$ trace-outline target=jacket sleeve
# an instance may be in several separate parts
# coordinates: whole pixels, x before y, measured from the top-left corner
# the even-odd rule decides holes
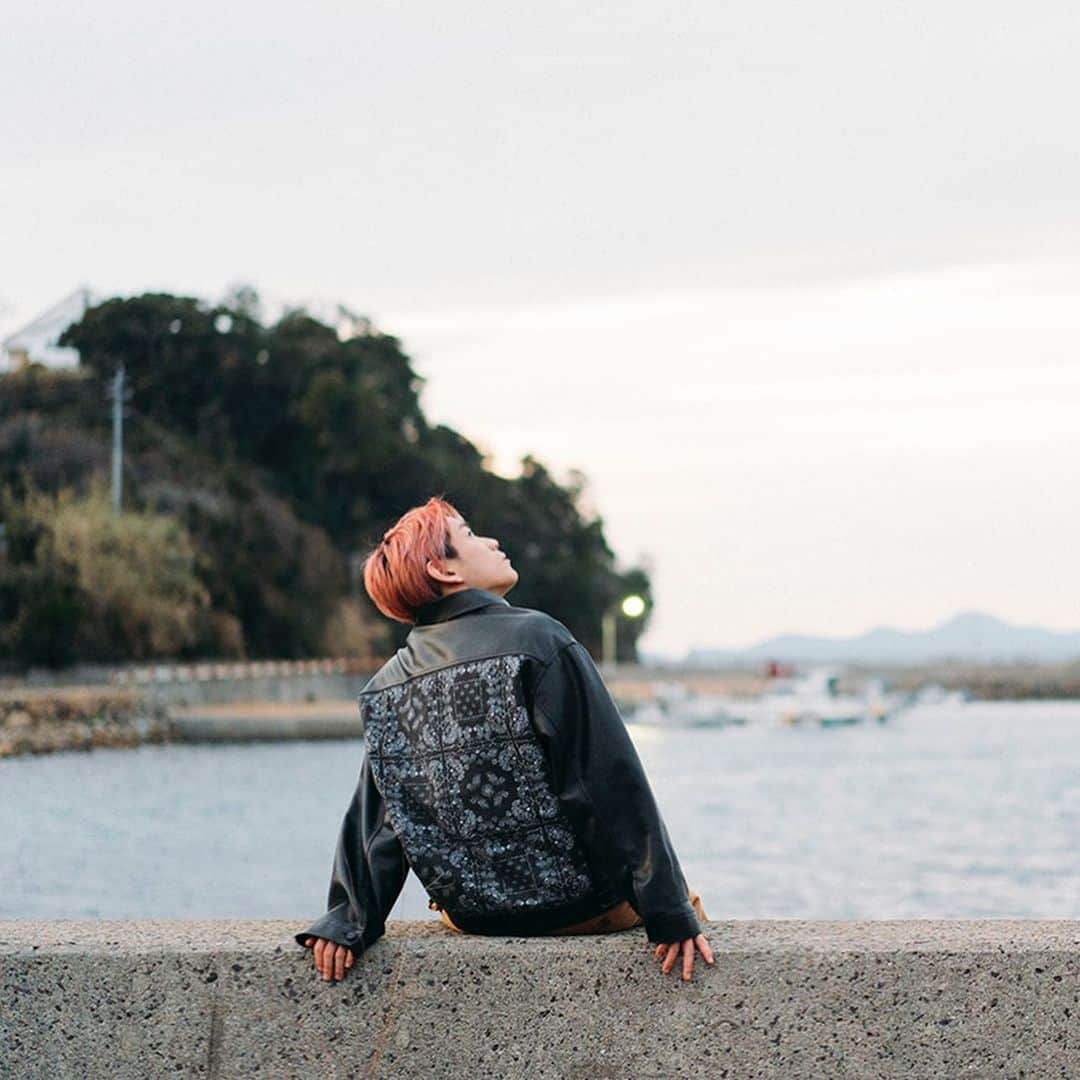
[[[341,827],[334,860],[328,899],[328,911],[305,931],[294,936],[300,945],[308,937],[321,937],[349,947],[357,955],[383,935],[386,920],[403,887],[409,868],[403,849],[387,817],[384,801],[375,783],[366,753],[356,790]]]
[[[560,793],[585,824],[582,839],[591,862],[614,866],[615,872],[630,879],[633,906],[644,920],[649,941],[671,943],[695,937],[702,928],[689,898],[687,885],[644,770],[617,708],[588,652],[577,641],[563,646],[539,677],[534,697],[534,717],[551,738],[550,751]]]

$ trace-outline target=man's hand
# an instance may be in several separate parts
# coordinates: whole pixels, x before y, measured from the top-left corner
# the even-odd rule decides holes
[[[704,935],[699,933],[696,937],[673,943],[656,945],[655,955],[662,962],[661,971],[665,976],[671,971],[681,952],[682,960],[682,979],[688,982],[691,978],[695,955],[695,948],[700,951],[706,963],[713,966],[714,959],[710,946]]]
[[[354,965],[354,953],[347,947],[326,939],[310,937],[304,941],[305,947],[314,948],[314,965],[325,981],[338,981],[344,978],[345,972]]]

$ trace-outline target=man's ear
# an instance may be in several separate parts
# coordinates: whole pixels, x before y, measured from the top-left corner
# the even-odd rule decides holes
[[[463,584],[463,580],[457,572],[449,569],[442,563],[432,560],[428,560],[425,567],[427,574],[436,581],[442,584],[454,585],[455,584]]]

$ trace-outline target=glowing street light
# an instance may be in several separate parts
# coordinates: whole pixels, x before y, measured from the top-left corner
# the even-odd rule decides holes
[[[631,594],[622,598],[620,602],[605,613],[602,622],[602,642],[603,664],[608,670],[614,670],[617,660],[617,618],[620,613],[627,618],[640,618],[646,610],[646,602],[640,595]]]

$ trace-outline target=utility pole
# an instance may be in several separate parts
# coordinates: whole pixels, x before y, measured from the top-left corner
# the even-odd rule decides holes
[[[130,396],[130,391],[125,391],[125,368],[121,360],[114,375],[108,395],[112,400],[112,421],[113,429],[112,452],[112,500],[114,512],[119,513],[122,506],[123,423],[123,408],[125,400]]]
[[[602,665],[605,671],[614,674],[617,664],[617,608],[612,608],[604,613],[602,620]]]

